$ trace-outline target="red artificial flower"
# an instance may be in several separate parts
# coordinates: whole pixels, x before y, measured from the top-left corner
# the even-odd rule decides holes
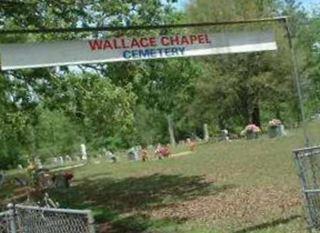
[[[69,172],[65,172],[63,175],[67,181],[68,180],[69,180],[73,179],[74,175],[73,174]]]

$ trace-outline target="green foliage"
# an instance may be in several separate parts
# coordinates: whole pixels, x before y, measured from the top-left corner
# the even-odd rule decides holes
[[[250,122],[263,125],[272,118],[279,118],[288,125],[293,125],[300,120],[295,87],[292,77],[291,56],[285,31],[282,25],[270,24],[253,24],[249,25],[218,27],[205,27],[189,29],[168,29],[144,31],[133,30],[126,32],[125,36],[153,35],[201,32],[215,32],[272,29],[276,32],[279,52],[227,55],[198,58],[173,59],[86,65],[56,69],[28,69],[3,73],[0,78],[0,133],[1,141],[0,158],[11,159],[1,167],[15,166],[19,159],[23,159],[26,155],[47,157],[58,154],[72,153],[76,151],[79,143],[87,143],[89,150],[98,151],[102,146],[114,149],[140,144],[168,143],[168,119],[173,122],[172,127],[178,141],[194,135],[201,136],[203,123],[207,123],[212,132],[217,132],[224,127],[236,133],[245,125]],[[189,21],[195,22],[237,20],[274,16],[284,14],[291,16],[291,27],[301,73],[304,96],[308,117],[319,111],[320,97],[319,64],[320,58],[317,43],[319,39],[319,13],[315,10],[311,18],[294,0],[225,0],[196,0],[191,2],[185,12],[176,12],[172,7],[172,1],[153,0],[149,1],[86,1],[67,0],[62,3],[31,0],[17,4],[5,4],[0,7],[0,26],[7,29],[26,28],[93,26],[121,26],[155,24],[171,24]],[[0,35],[0,42],[25,42],[76,39],[94,37],[124,36],[123,32],[98,32],[94,33],[76,33],[25,35]]]
[[[136,135],[135,142],[138,144],[142,144],[149,145],[157,143],[165,143],[169,141],[167,130],[167,122],[162,112],[156,109],[146,109],[145,105],[138,105],[135,111],[135,121]]]
[[[319,12],[314,15],[310,22],[309,26],[305,28],[304,32],[299,35],[300,41],[300,47],[307,49],[308,56],[305,56],[305,61],[307,65],[304,71],[304,75],[308,77],[308,81],[305,85],[308,91],[307,112],[309,116],[315,113],[319,113],[320,109],[320,77],[320,46],[319,48],[320,33],[318,29],[320,25]]]
[[[60,154],[71,154],[78,150],[79,145],[81,141],[81,138],[78,133],[79,129],[78,130],[76,126],[63,112],[56,110],[52,111],[45,109],[37,109],[39,115],[38,122],[34,130],[35,134],[36,148],[36,154],[41,156],[42,158],[46,158],[56,156]]]
[[[231,130],[249,123],[253,123],[260,125],[274,117],[282,119],[285,123],[289,125],[293,122],[299,121],[299,110],[297,102],[296,90],[292,76],[292,71],[291,54],[288,46],[288,42],[285,29],[282,24],[253,24],[249,26],[222,27],[209,29],[211,31],[242,30],[253,30],[272,29],[277,32],[278,52],[257,53],[233,55],[226,55],[210,58],[200,60],[202,71],[201,79],[197,82],[196,90],[196,96],[189,113],[192,116],[203,121],[219,125],[220,128],[228,128]],[[227,2],[202,0],[192,2],[188,10],[189,17],[194,21],[218,21],[270,17],[281,12],[293,17],[296,23],[293,29],[294,35],[304,31],[304,29],[301,23],[306,21],[306,16],[298,5],[294,1],[284,2],[275,0],[265,1],[242,1],[228,0]],[[299,58],[306,57],[305,48],[303,47],[296,52]],[[304,67],[307,65],[302,58],[299,66]],[[205,13],[211,9],[220,9],[209,13]],[[299,38],[294,36],[295,42],[298,42]],[[301,83],[306,83],[306,77]]]
[[[129,84],[124,87],[116,86],[110,82],[110,80],[99,75],[88,73],[82,74],[74,74],[62,77],[58,86],[59,90],[52,100],[51,105],[62,110],[70,117],[73,122],[79,126],[79,130],[85,141],[90,144],[96,149],[102,146],[107,147],[110,143],[124,146],[130,144],[130,136],[134,130],[133,124],[134,118],[133,111],[135,104],[136,98],[135,94],[131,91],[131,86]]]

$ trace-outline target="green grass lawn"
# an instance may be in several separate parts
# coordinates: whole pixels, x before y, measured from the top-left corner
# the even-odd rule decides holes
[[[99,226],[100,232],[137,233],[167,233],[171,232],[196,233],[219,233],[223,232],[244,233],[249,232],[262,233],[281,232],[300,233],[307,232],[301,198],[300,185],[295,168],[291,151],[303,146],[302,130],[291,130],[287,138],[273,139],[263,138],[251,141],[242,140],[201,145],[193,154],[162,160],[157,160],[145,162],[129,162],[123,160],[116,164],[105,162],[98,164],[91,164],[74,170],[75,179],[72,186],[69,190],[55,194],[55,198],[65,207],[72,208],[89,208],[93,210],[96,222]],[[310,129],[314,143],[319,142],[320,136],[315,137],[320,129],[320,123],[313,123]]]
[[[162,232],[188,232],[192,233],[221,232],[232,232],[236,233],[253,232],[265,233],[270,232],[307,232],[302,205],[299,181],[293,161],[291,150],[304,146],[301,130],[294,130],[289,132],[288,138],[272,139],[263,138],[251,141],[241,140],[237,141],[200,145],[195,153],[188,155],[160,161],[138,162],[131,162],[123,161],[117,164],[105,163],[88,165],[74,171],[76,179],[72,188],[66,193],[58,194],[57,197],[64,206],[79,208],[89,208],[93,210],[101,232]],[[310,129],[314,144],[320,139],[316,137],[319,128],[318,123],[313,123]]]

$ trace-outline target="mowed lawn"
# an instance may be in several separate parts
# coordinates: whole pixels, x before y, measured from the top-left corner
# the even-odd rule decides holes
[[[195,153],[163,160],[157,160],[145,162],[135,162],[121,161],[116,164],[105,162],[98,164],[93,164],[74,170],[75,180],[72,188],[56,196],[64,206],[79,208],[89,208],[93,210],[100,232],[133,232],[160,233],[179,232],[183,233],[230,232],[238,233],[253,232],[285,232],[298,233],[307,232],[300,190],[300,184],[293,161],[292,150],[303,146],[302,130],[292,130],[286,138],[274,139],[263,138],[251,141],[243,140],[199,145]],[[314,137],[320,128],[320,123],[313,123],[311,129],[315,145],[319,138]]]

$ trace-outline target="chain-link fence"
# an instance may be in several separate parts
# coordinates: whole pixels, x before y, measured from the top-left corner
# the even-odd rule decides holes
[[[5,212],[0,212],[0,233],[9,233],[9,212],[7,211]]]
[[[87,210],[60,209],[36,207],[37,206],[12,205],[7,212],[0,213],[0,233],[95,233],[91,211]]]
[[[301,149],[293,151],[294,156],[297,167],[299,171],[299,176],[302,184],[303,192],[305,199],[305,204],[307,215],[308,223],[311,231],[314,230],[320,230],[320,146],[318,147],[314,147]]]

